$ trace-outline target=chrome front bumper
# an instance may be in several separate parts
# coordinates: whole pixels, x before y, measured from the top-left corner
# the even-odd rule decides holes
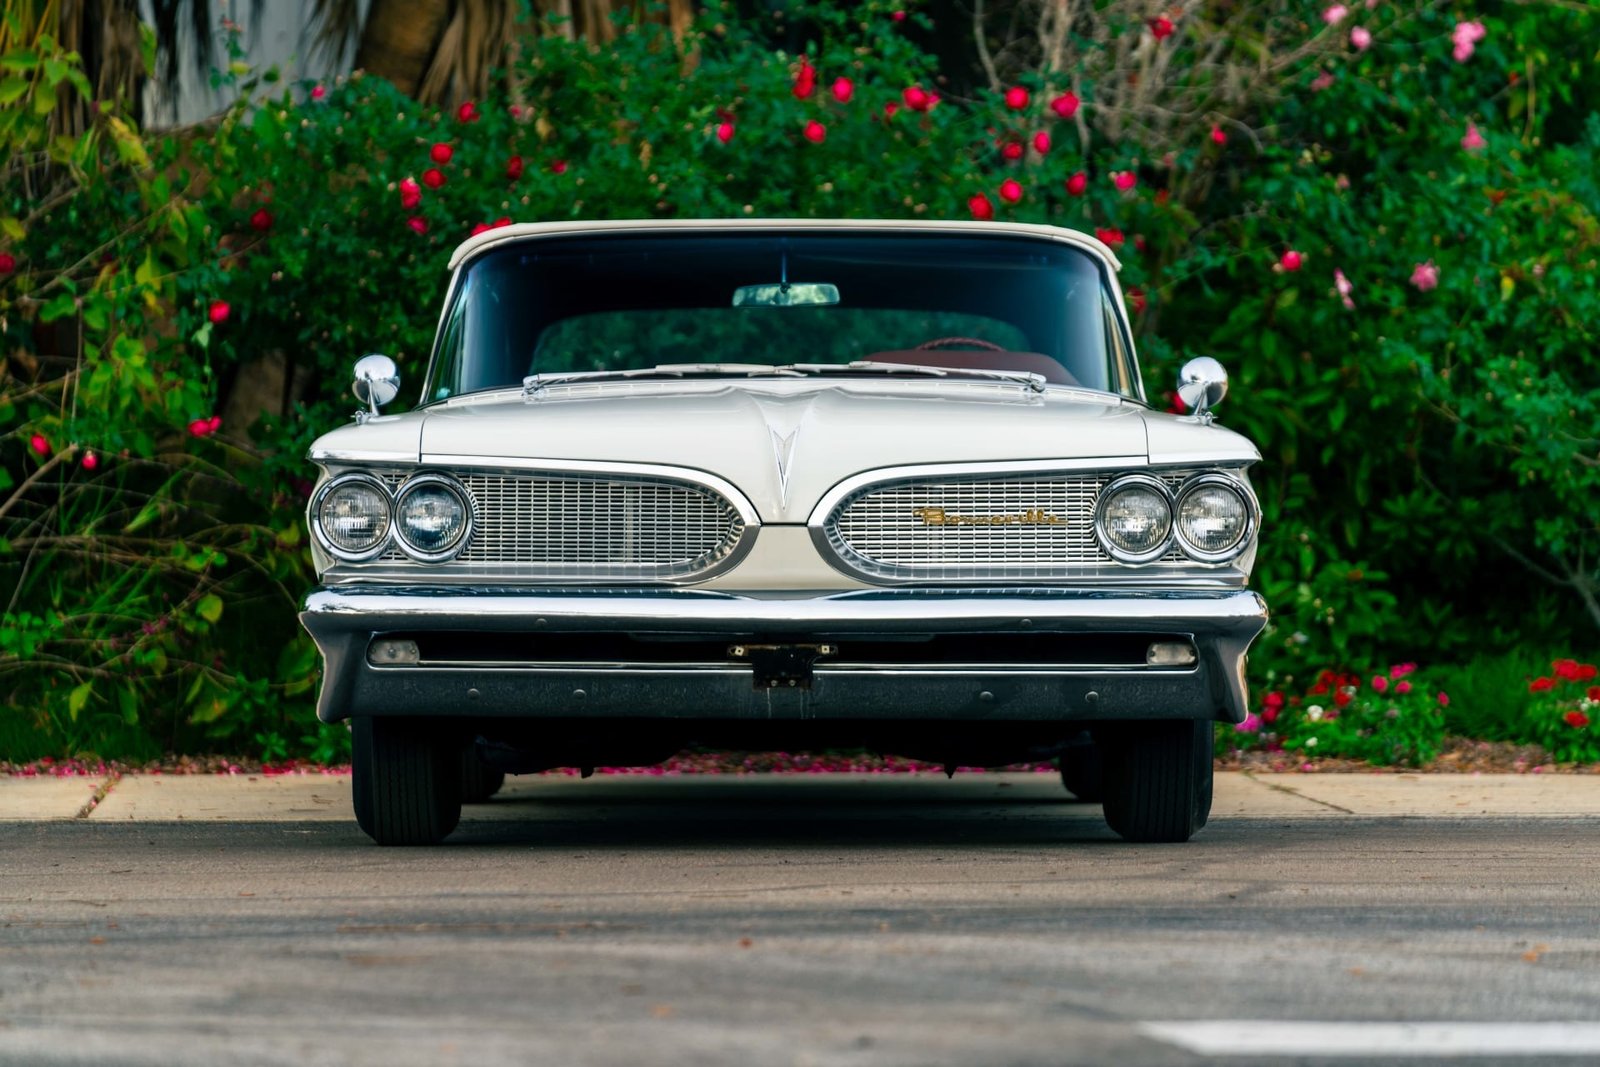
[[[318,716],[329,723],[354,715],[623,719],[800,720],[812,719],[1018,721],[1184,718],[1241,721],[1246,713],[1245,652],[1266,624],[1266,604],[1254,592],[1107,592],[1064,589],[884,589],[801,597],[738,595],[695,590],[623,591],[367,587],[338,587],[313,592],[299,617],[325,657]],[[617,635],[738,642],[834,642],[847,649],[852,641],[929,635],[1035,639],[1042,635],[1180,635],[1193,641],[1198,662],[1183,668],[1096,664],[818,662],[806,688],[757,689],[749,666],[736,662],[633,662],[615,659],[549,660],[376,666],[369,662],[368,645],[383,634],[523,635],[535,643],[541,635]]]

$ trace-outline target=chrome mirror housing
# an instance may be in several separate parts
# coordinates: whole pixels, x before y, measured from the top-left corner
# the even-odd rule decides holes
[[[1212,357],[1204,356],[1188,360],[1180,370],[1177,393],[1184,404],[1199,421],[1210,422],[1213,417],[1211,409],[1221,402],[1227,393],[1228,375],[1221,363]]]
[[[358,419],[370,418],[378,415],[380,407],[392,401],[399,393],[400,377],[396,365],[390,357],[380,354],[368,354],[355,363],[352,389],[357,399],[368,406],[368,411],[359,414]]]

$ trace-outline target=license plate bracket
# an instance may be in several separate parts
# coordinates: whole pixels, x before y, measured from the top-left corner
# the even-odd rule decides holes
[[[753,688],[758,690],[788,688],[811,689],[813,680],[813,669],[817,661],[837,654],[837,646],[829,643],[782,643],[766,644],[744,643],[730,646],[727,653],[733,660],[748,662],[752,668]]]

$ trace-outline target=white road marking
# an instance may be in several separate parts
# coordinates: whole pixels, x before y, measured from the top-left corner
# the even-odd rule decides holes
[[[1138,1023],[1139,1033],[1208,1056],[1424,1057],[1429,1056],[1600,1056],[1600,1022],[1428,1022],[1422,1023],[1255,1020],[1201,1020]]]

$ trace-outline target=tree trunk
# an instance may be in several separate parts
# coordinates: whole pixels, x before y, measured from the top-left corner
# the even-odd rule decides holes
[[[372,0],[364,25],[355,61],[356,68],[387,79],[408,96],[415,96],[431,63],[451,12],[449,0]]]

